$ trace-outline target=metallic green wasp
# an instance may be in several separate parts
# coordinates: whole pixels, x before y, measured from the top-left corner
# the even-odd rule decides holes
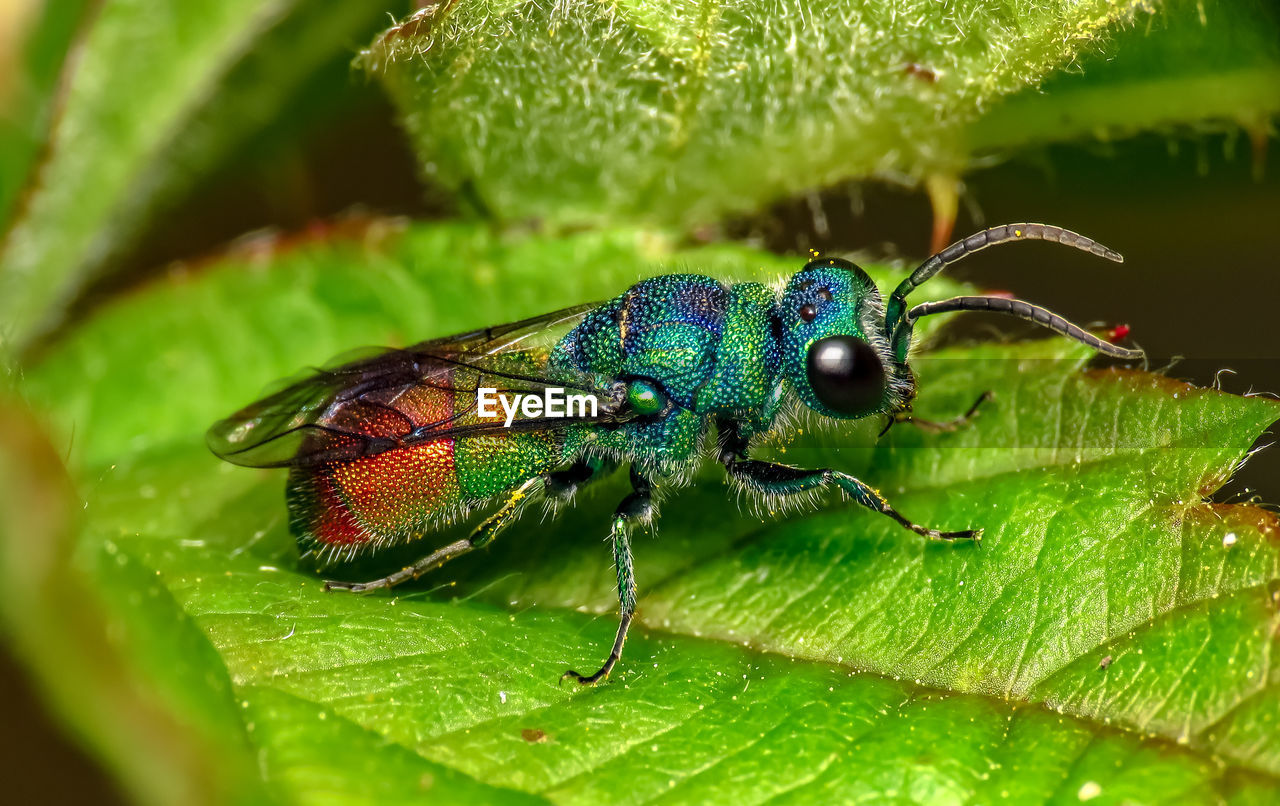
[[[994,311],[1021,317],[1122,360],[1142,357],[1142,352],[1109,344],[1045,309],[1004,297],[968,296],[906,307],[907,295],[946,266],[986,246],[1019,240],[1050,240],[1118,262],[1122,256],[1078,234],[1041,224],[1013,224],[979,232],[929,258],[893,291],[886,304],[867,274],[849,261],[815,259],[792,276],[779,292],[757,283],[726,284],[698,274],[663,275],[639,282],[608,302],[571,308],[541,317],[385,351],[318,372],[214,425],[208,434],[211,450],[229,462],[256,467],[288,467],[287,501],[292,530],[303,546],[332,561],[415,539],[492,502],[497,508],[467,536],[384,578],[362,583],[328,582],[326,588],[368,592],[411,580],[491,541],[535,498],[567,499],[582,486],[627,464],[632,490],[617,507],[610,524],[621,616],[612,652],[593,675],[567,671],[563,676],[588,685],[606,678],[618,660],[637,603],[629,531],[655,514],[654,487],[681,484],[704,454],[714,455],[737,487],[773,499],[832,487],[927,539],[979,539],[982,530],[943,531],[911,522],[865,482],[832,468],[803,469],[750,458],[751,444],[779,427],[786,407],[800,404],[825,417],[845,419],[885,416],[888,423],[909,421],[917,384],[907,361],[914,323],[922,317],[950,311]]]

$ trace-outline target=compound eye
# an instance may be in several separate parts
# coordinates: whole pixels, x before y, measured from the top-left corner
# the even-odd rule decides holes
[[[868,414],[882,407],[887,384],[885,369],[878,356],[866,342],[852,336],[838,335],[817,340],[809,349],[806,362],[807,378],[817,400],[832,412],[851,417]]]

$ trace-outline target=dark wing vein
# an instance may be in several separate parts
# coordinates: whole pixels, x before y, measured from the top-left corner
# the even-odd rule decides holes
[[[388,349],[313,372],[212,426],[206,437],[210,448],[217,456],[236,464],[255,467],[305,467],[352,460],[447,437],[551,430],[586,422],[619,423],[629,418],[617,398],[613,382],[573,371],[547,371],[548,342],[569,329],[596,305],[582,305],[529,319],[428,341],[403,349]],[[507,427],[503,419],[481,419],[476,416],[476,394],[479,387],[490,387],[505,395],[538,394],[552,386],[598,397],[597,414],[583,412],[571,417],[518,417]]]

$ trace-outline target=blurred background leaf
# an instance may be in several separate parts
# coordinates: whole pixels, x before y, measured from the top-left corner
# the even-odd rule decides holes
[[[1147,3],[1073,2],[818,4],[649,3],[642,1],[613,4],[435,3],[379,37],[362,55],[366,69],[381,75],[398,105],[428,176],[467,193],[484,209],[502,218],[577,224],[630,218],[694,228],[801,193],[851,180],[928,182],[943,239],[956,212],[957,181],[978,161],[1033,143],[1221,120],[1261,127],[1280,105],[1280,17],[1272,4],[1173,1],[1157,15]]]
[[[0,75],[0,222],[6,222],[33,165],[43,146],[49,124],[57,82],[67,57],[70,44],[89,4],[89,0],[65,0],[57,13],[48,13],[37,0],[15,0],[0,9]]]
[[[53,107],[41,163],[28,172],[26,195],[9,226],[0,260],[0,317],[19,347],[56,323],[86,283],[103,273],[137,237],[158,208],[170,203],[245,140],[284,120],[286,126],[322,125],[327,101],[345,95],[313,84],[305,115],[282,116],[282,110],[319,75],[329,84],[347,80],[323,68],[347,63],[352,45],[365,38],[397,7],[381,2],[320,3],[309,0],[103,0],[86,13],[78,5],[49,4],[28,48],[29,58],[41,66],[51,63],[78,11],[83,18],[55,98],[42,102]],[[33,73],[40,90],[53,88],[42,71]]]
[[[976,120],[967,134],[968,146],[978,157],[1039,143],[1115,139],[1152,131],[1174,136],[1188,131],[1245,129],[1255,148],[1255,172],[1262,171],[1272,118],[1280,109],[1280,6],[1259,0],[1208,3],[1203,0],[1175,0],[1162,5],[1160,13],[1140,18],[1099,53],[1085,55],[1079,62],[1047,79],[1037,91],[1021,92],[1007,99]]]
[[[242,725],[230,699],[230,683],[225,667],[191,620],[178,611],[151,571],[142,569],[99,544],[91,560],[76,556],[82,506],[72,482],[36,418],[7,394],[0,404],[0,577],[8,592],[0,601],[0,629],[37,675],[42,695],[114,771],[128,791],[142,803],[254,803],[266,793],[254,769]],[[9,789],[16,795],[29,791],[29,776],[50,774],[39,758]],[[50,795],[67,791],[66,783],[40,786]]]

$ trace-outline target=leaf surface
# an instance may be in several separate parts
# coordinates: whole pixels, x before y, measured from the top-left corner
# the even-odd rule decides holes
[[[1237,2],[1198,2],[1194,0],[1169,0],[1158,15],[1117,34],[1101,53],[1087,55],[1079,64],[1048,79],[1039,89],[1013,95],[974,122],[967,136],[971,149],[980,154],[1037,144],[1124,137],[1146,131],[1173,133],[1243,127],[1261,152],[1270,134],[1268,124],[1280,110],[1280,9],[1264,0]]]
[[[434,3],[380,35],[362,54],[366,68],[382,77],[414,140],[423,171],[501,217],[574,225],[636,219],[698,230],[733,214],[750,213],[771,202],[845,182],[874,179],[915,185],[925,180],[940,217],[954,216],[956,180],[972,168],[1029,146],[1138,132],[1245,126],[1262,149],[1280,102],[1280,18],[1269,3],[1175,0],[1162,4],[1119,2],[832,2],[539,3],[510,1],[480,4]]]
[[[461,226],[375,225],[344,241],[292,243],[224,257],[104,309],[27,374],[24,394],[52,417],[56,445],[71,447],[86,514],[78,553],[123,633],[155,634],[164,620],[193,623],[230,684],[168,707],[204,716],[212,735],[243,735],[270,795],[287,802],[440,802],[848,801],[859,797],[942,801],[1265,802],[1275,797],[1280,766],[1274,651],[1278,554],[1275,517],[1257,507],[1204,503],[1278,413],[1272,400],[1236,397],[1135,371],[1086,369],[1086,353],[1057,341],[947,348],[919,358],[921,416],[945,419],[991,388],[997,395],[970,429],[939,436],[899,426],[876,442],[874,422],[802,431],[767,448],[788,463],[845,468],[876,485],[910,518],[944,527],[986,526],[982,547],[923,542],[879,516],[830,497],[815,510],[756,515],[737,504],[713,468],[665,500],[655,538],[635,537],[641,616],[611,683],[589,691],[556,685],[561,670],[600,662],[614,631],[610,560],[601,541],[623,480],[608,480],[555,521],[529,516],[494,545],[387,597],[327,595],[286,532],[280,475],[221,466],[204,452],[200,435],[208,422],[252,398],[268,380],[361,343],[400,343],[614,294],[644,272],[691,269],[755,280],[795,269],[799,263],[728,245],[680,251],[645,233],[618,231],[562,239],[488,234]],[[130,661],[144,678],[165,679],[165,641],[139,641]],[[415,556],[408,550],[326,573],[368,578]],[[939,278],[921,291],[944,296],[959,288]],[[883,286],[899,275],[872,267]]]

